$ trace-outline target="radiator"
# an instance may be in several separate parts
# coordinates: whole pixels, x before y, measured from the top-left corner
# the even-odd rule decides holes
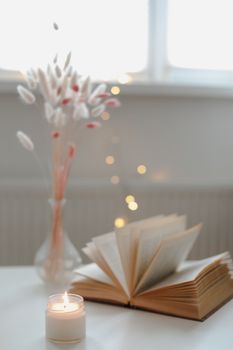
[[[94,236],[111,231],[113,227],[114,219],[118,216],[125,216],[130,221],[136,220],[159,214],[169,214],[174,213],[187,215],[189,226],[202,222],[204,227],[190,255],[191,258],[200,258],[227,250],[233,255],[233,189],[229,188],[162,186],[151,185],[143,186],[133,185],[122,188],[118,186],[110,186],[106,184],[93,184],[81,186],[71,186],[67,196],[67,203],[64,209],[64,226],[74,244],[79,249]],[[15,265],[32,264],[35,253],[50,230],[50,209],[47,201],[48,196],[40,185],[24,184],[15,184],[0,185],[0,265]],[[124,196],[127,192],[135,195],[140,208],[135,212],[129,212],[124,201]]]

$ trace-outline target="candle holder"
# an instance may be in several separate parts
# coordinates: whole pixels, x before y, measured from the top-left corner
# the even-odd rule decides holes
[[[48,300],[47,308],[46,313],[46,335],[47,339],[51,342],[60,343],[73,343],[80,342],[85,336],[85,310],[84,299],[80,295],[72,294],[59,294],[51,295]]]

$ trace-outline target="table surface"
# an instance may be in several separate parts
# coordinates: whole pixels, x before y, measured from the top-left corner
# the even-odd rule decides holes
[[[157,314],[91,302],[86,303],[87,315],[87,335],[85,340],[78,344],[71,344],[67,345],[48,343],[44,336],[45,314],[48,294],[32,267],[1,267],[0,272],[0,350],[53,350],[57,349],[72,350],[122,350],[126,349],[137,350],[183,349],[196,350],[209,349],[213,350],[218,349],[233,350],[233,301],[229,302],[203,323]]]

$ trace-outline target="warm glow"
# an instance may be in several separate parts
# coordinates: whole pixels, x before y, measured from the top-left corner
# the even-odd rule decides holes
[[[110,155],[106,157],[105,160],[105,161],[107,165],[111,165],[114,164],[115,160],[113,156]]]
[[[110,118],[110,113],[108,112],[103,112],[101,116],[101,117],[104,121],[108,121]]]
[[[69,303],[69,298],[67,293],[66,290],[63,296],[64,306],[65,309],[68,305]]]
[[[138,204],[135,202],[131,202],[128,204],[128,208],[133,211],[137,210],[138,208]]]
[[[114,95],[118,95],[120,92],[120,88],[117,86],[113,86],[111,89],[111,93]]]
[[[128,204],[131,202],[135,202],[135,197],[132,195],[127,195],[125,198],[125,202]]]
[[[126,224],[126,220],[124,218],[120,217],[119,217],[115,219],[114,224],[116,228],[123,228]]]
[[[119,184],[120,180],[119,176],[114,176],[116,175],[112,176],[110,180],[112,184],[117,185],[115,184]]]
[[[137,172],[142,175],[146,173],[147,169],[145,165],[139,165],[137,168]]]
[[[66,291],[62,296],[63,302],[61,301],[57,302],[53,302],[50,306],[50,310],[52,311],[64,313],[77,311],[79,309],[79,305],[77,302],[71,301],[70,300],[68,295]]]

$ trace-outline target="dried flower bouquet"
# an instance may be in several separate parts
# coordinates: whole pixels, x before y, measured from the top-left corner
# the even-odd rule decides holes
[[[65,193],[72,163],[76,152],[79,130],[99,128],[101,124],[98,119],[107,107],[117,107],[121,104],[107,92],[107,86],[104,82],[92,89],[90,78],[79,75],[70,63],[71,59],[71,53],[68,53],[63,67],[59,65],[57,55],[54,59],[52,63],[48,65],[46,70],[39,68],[38,70],[30,69],[25,75],[25,79],[27,86],[18,85],[17,90],[22,101],[27,104],[34,104],[36,100],[35,92],[38,90],[42,94],[44,102],[44,115],[51,131],[51,148],[52,192],[51,197],[53,212],[53,220],[51,241],[48,255],[43,265],[43,279],[51,281],[60,279],[65,266],[61,266],[63,250],[62,207],[65,199]],[[35,152],[34,145],[30,137],[21,131],[17,131],[17,136],[22,146],[29,151]]]

